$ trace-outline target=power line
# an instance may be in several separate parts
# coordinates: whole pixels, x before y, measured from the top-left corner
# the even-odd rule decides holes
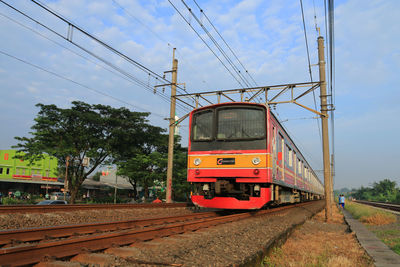
[[[238,83],[241,87],[243,87],[242,83],[238,80],[236,76],[234,75],[233,74],[225,64],[212,49],[209,45],[204,39],[194,28],[191,24],[183,15],[177,8],[170,0],[167,1],[173,6],[173,7],[177,12],[183,19],[191,28],[196,34],[203,42],[214,55],[221,63],[230,74]]]
[[[144,27],[157,38],[168,45],[168,46],[172,48],[173,47],[170,42],[168,42],[164,39],[158,34],[154,31],[148,26],[135,16],[126,8],[120,4],[120,3],[115,0],[112,0],[113,3],[121,9],[133,19]],[[177,86],[177,89],[184,92],[189,93],[184,86],[182,89],[181,87]],[[179,51],[176,50],[176,54],[177,53],[180,55]],[[194,97],[193,100],[194,101],[195,101]],[[187,65],[190,66],[190,64]],[[183,60],[183,57],[182,58]]]
[[[113,53],[124,59],[139,69],[149,74],[154,77],[164,81],[170,84],[171,82],[143,65],[137,61],[133,59],[104,42],[92,34],[78,26],[69,20],[39,1],[37,0],[30,0],[35,4],[54,16],[61,20],[67,24],[69,28],[70,34],[69,36],[65,37],[61,35],[63,38],[72,43],[72,33],[73,29],[75,29],[82,33]],[[179,85],[177,87],[182,89]],[[0,1],[4,3],[4,1],[0,0]]]
[[[302,0],[300,0],[300,2],[302,18],[303,25],[304,35],[306,46],[309,73],[311,82],[313,82],[312,72],[311,67],[310,56],[308,42],[307,33],[306,28],[304,15],[303,4]],[[319,120],[318,118],[317,123],[318,127],[318,131],[320,138],[321,141],[322,139],[321,130]],[[313,97],[315,110],[317,110],[316,99],[314,89],[313,91]]]
[[[87,89],[97,93],[98,94],[102,95],[117,101],[125,104],[145,111],[160,117],[165,118],[166,117],[162,115],[157,113],[152,112],[149,110],[134,105],[130,103],[110,95],[95,89],[76,81],[44,68],[17,57],[5,52],[1,50],[0,49],[0,53],[11,58],[12,58],[25,64],[35,68],[52,75],[75,84],[79,86]]]
[[[76,43],[67,37],[66,37],[40,22],[31,17],[25,13],[21,11],[10,5],[2,0],[0,0],[1,2],[20,14],[24,16],[34,22],[43,27],[54,34],[66,40],[77,47],[82,50],[101,61],[112,68],[121,73],[137,84],[150,92],[153,92],[153,88],[146,84],[145,82],[141,81],[137,78],[116,66],[110,62],[95,54],[87,49]],[[150,71],[148,75],[152,75],[157,81],[161,77],[165,81],[170,82],[154,72]],[[161,93],[157,93],[164,101],[170,102],[169,97]],[[180,109],[188,110],[186,106],[179,104],[178,105]],[[125,59],[129,57],[123,55]],[[150,74],[150,72],[154,73],[155,75]],[[44,37],[48,40],[50,38]],[[117,51],[118,53],[123,54]],[[58,15],[55,16],[59,17]]]
[[[228,48],[240,64],[245,71],[245,73],[249,76],[256,86],[258,86],[257,82],[254,79],[250,74],[233,50],[225,40],[221,34],[219,32],[212,22],[205,13],[205,12],[199,5],[196,0],[193,0],[195,4],[196,4],[200,11],[205,17],[210,24]]]
[[[198,18],[191,9],[185,2],[186,1],[182,0],[181,1],[188,10],[193,17],[207,35],[214,44],[216,48],[217,48],[228,63],[236,73],[238,76],[248,88],[252,86],[250,84],[248,81],[236,66],[230,58],[211,34],[204,25]]]

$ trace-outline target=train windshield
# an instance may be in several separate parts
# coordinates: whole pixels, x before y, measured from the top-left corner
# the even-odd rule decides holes
[[[213,124],[213,112],[212,110],[208,110],[206,111],[197,113],[193,115],[193,134],[192,132],[193,140],[196,141],[211,140],[213,131],[212,132]]]
[[[257,139],[265,137],[265,114],[264,110],[260,109],[244,108],[231,108],[227,109],[217,109],[217,140],[236,140]]]

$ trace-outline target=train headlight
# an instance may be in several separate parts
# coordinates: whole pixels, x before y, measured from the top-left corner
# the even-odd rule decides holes
[[[201,164],[201,159],[200,158],[196,158],[195,160],[194,158],[194,165],[198,166],[199,165]]]
[[[258,165],[261,161],[259,157],[256,157],[252,159],[252,163],[255,165]]]

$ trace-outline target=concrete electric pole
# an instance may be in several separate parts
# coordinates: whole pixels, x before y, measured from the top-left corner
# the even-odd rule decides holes
[[[325,195],[326,200],[325,207],[325,218],[328,223],[332,218],[332,211],[331,207],[332,203],[332,194],[331,171],[329,145],[328,120],[328,106],[327,97],[326,80],[325,69],[324,46],[324,40],[321,35],[318,39],[318,51],[319,65],[320,87],[321,109],[322,132],[323,146],[324,177]]]
[[[176,97],[175,99],[176,94],[177,76],[178,61],[175,57],[175,47],[173,50],[173,65],[172,69],[171,94],[170,112],[169,125],[169,132],[168,155],[167,177],[166,194],[166,203],[172,203],[172,182],[173,166],[174,144],[175,119]]]

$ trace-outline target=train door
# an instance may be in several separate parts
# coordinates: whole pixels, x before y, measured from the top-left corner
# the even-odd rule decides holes
[[[273,179],[277,179],[277,155],[276,138],[276,130],[274,126],[272,128],[272,145],[271,143],[272,149],[272,175]]]
[[[293,164],[294,180],[294,185],[297,186],[297,157],[296,152],[292,153],[294,154]]]
[[[283,136],[279,133],[278,139],[277,141],[277,145],[278,151],[277,149],[278,154],[277,167],[278,168],[277,175],[278,180],[284,180],[284,140]]]
[[[281,137],[281,141],[282,157],[282,181],[286,180],[285,179],[285,161],[288,159],[286,159],[285,142],[283,137]]]

